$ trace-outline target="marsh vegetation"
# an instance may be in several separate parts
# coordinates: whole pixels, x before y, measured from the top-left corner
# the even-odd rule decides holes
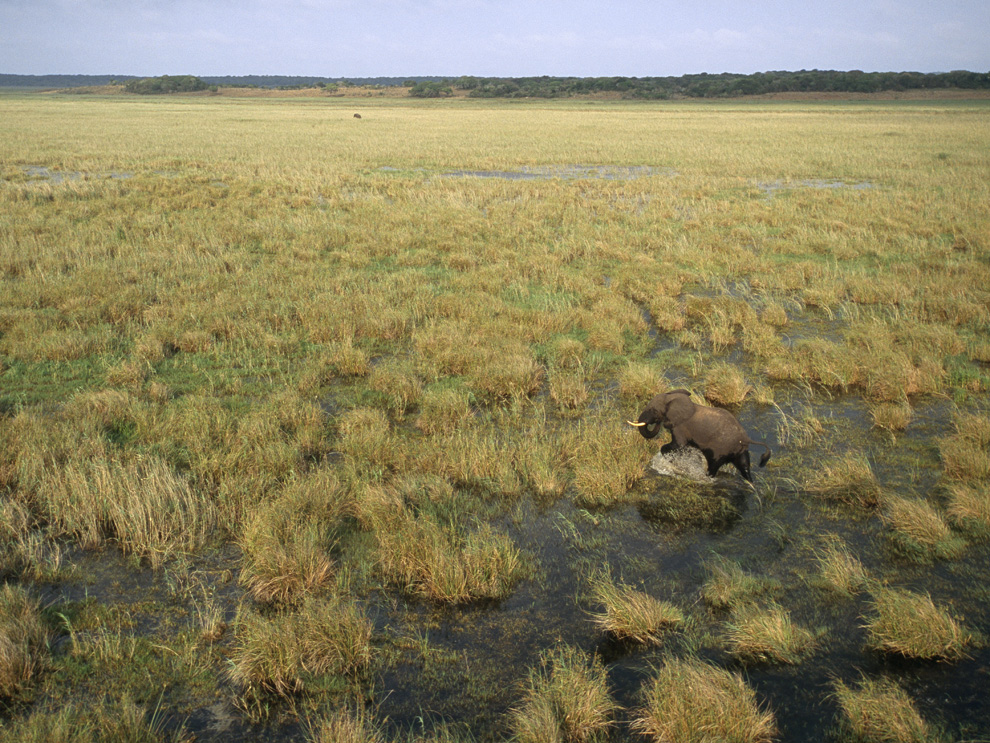
[[[985,102],[823,104],[411,101],[354,102],[339,99],[111,98],[4,94],[0,131],[0,739],[467,741],[694,740],[706,728],[723,740],[876,740],[981,739],[990,728],[987,590],[990,524],[990,120]],[[731,411],[775,452],[752,490],[733,470],[699,482],[650,471],[657,446],[625,425],[655,393],[680,386]],[[873,729],[876,708],[898,732]]]

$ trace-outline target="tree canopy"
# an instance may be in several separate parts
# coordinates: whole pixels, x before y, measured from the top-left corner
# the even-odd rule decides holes
[[[128,92],[146,94],[199,91],[211,86],[224,86],[272,88],[330,87],[353,85],[391,87],[404,85],[414,97],[438,97],[450,95],[457,89],[472,97],[491,98],[561,98],[602,93],[618,94],[622,98],[658,99],[679,98],[721,98],[785,92],[831,92],[870,93],[924,89],[990,89],[990,72],[955,71],[942,73],[801,70],[797,71],[774,71],[749,74],[722,73],[716,74],[701,73],[674,77],[486,77],[464,76],[453,78],[436,77],[346,78],[259,75],[215,77],[183,75],[141,79],[119,75],[112,76],[60,75],[33,76],[0,74],[0,87],[68,87],[104,85],[111,81],[125,81]]]
[[[918,89],[943,89],[947,88],[990,89],[990,73],[959,71],[945,73],[836,71],[803,70],[796,72],[769,72],[746,75],[730,73],[714,74],[703,73],[676,77],[558,77],[486,78],[467,76],[449,80],[454,88],[466,90],[471,97],[533,97],[556,98],[605,92],[618,93],[625,98],[664,99],[675,97],[690,98],[717,98],[787,92],[842,92],[869,93]]]
[[[125,90],[130,93],[141,94],[163,94],[200,91],[209,88],[208,84],[199,78],[191,75],[173,76],[164,75],[160,77],[131,80],[125,84]]]

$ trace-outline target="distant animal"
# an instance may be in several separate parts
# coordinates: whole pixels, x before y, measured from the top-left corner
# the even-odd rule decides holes
[[[360,119],[362,118],[361,114],[357,113],[355,113],[353,118]]]
[[[708,473],[712,478],[724,464],[732,463],[746,480],[752,484],[749,445],[760,446],[766,450],[758,463],[763,468],[771,457],[771,450],[765,443],[752,440],[733,414],[724,409],[699,405],[691,401],[689,390],[678,389],[657,395],[648,404],[636,421],[626,421],[632,426],[637,427],[643,437],[651,439],[658,435],[661,426],[672,432],[672,440],[660,448],[662,454],[688,446],[697,447],[704,455],[708,465]]]

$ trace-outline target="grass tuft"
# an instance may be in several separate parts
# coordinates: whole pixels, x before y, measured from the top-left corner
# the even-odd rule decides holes
[[[708,576],[702,587],[702,598],[714,610],[730,610],[752,601],[760,595],[774,588],[776,584],[772,581],[754,576],[744,571],[738,562],[716,555],[704,564]]]
[[[307,743],[386,743],[386,739],[369,714],[365,709],[361,708],[356,711],[352,711],[348,709],[338,710],[316,721],[310,723],[306,738]]]
[[[990,483],[981,482],[973,484],[955,483],[949,487],[949,503],[947,509],[948,516],[957,527],[984,536],[990,533]]]
[[[146,558],[156,568],[180,552],[193,551],[204,545],[218,522],[217,512],[211,498],[161,459],[149,456],[134,462],[122,462],[115,459],[71,459],[60,467],[50,467],[48,478],[39,483],[34,507],[41,516],[63,533],[73,535],[84,547],[95,548],[112,538],[125,550]]]
[[[940,447],[944,471],[949,478],[962,481],[973,480],[990,481],[990,418],[976,414],[957,414],[955,418],[956,433],[941,442]]]
[[[33,684],[48,662],[48,632],[41,617],[37,601],[33,600],[24,588],[6,583],[0,589],[0,700],[15,698]]]
[[[684,612],[671,604],[654,598],[625,584],[617,584],[607,572],[600,572],[591,577],[591,592],[594,602],[604,606],[604,613],[592,614],[592,618],[599,630],[616,638],[646,644],[661,644],[663,630],[678,626],[684,622]]]
[[[391,362],[382,365],[376,366],[370,377],[370,387],[385,396],[387,410],[398,419],[402,419],[409,410],[418,404],[423,393],[423,385],[410,362]]]
[[[26,580],[45,581],[55,581],[59,574],[63,563],[63,551],[58,542],[48,539],[42,531],[33,528],[30,513],[23,504],[0,497],[0,578],[16,576]]]
[[[668,385],[661,371],[649,364],[633,362],[629,362],[620,372],[618,378],[619,392],[623,399],[629,400],[644,405],[649,400],[667,389]]]
[[[880,506],[883,501],[883,491],[865,454],[850,452],[823,465],[807,478],[803,484],[804,488],[812,494],[821,496],[829,500],[836,501],[859,507],[872,509]]]
[[[517,743],[593,743],[606,740],[616,706],[609,695],[606,670],[597,656],[588,660],[580,650],[563,645],[543,653],[539,668],[531,671],[521,706],[510,711],[510,725]]]
[[[580,368],[572,371],[555,371],[551,373],[549,381],[550,397],[564,410],[573,411],[581,409],[587,402],[590,396],[586,383],[584,372]]]
[[[889,526],[891,539],[896,550],[902,554],[916,561],[930,561],[934,559],[952,559],[958,557],[967,545],[963,539],[953,534],[940,515],[926,502],[920,499],[895,496],[887,499],[883,516],[884,520]]]
[[[372,625],[357,605],[337,599],[323,600],[307,599],[298,611],[267,617],[244,609],[236,619],[236,643],[231,656],[230,679],[248,693],[264,692],[286,697],[302,692],[322,677],[349,676],[358,674],[368,667],[372,659],[371,637]]]
[[[813,649],[817,641],[815,633],[794,623],[786,610],[775,604],[765,607],[750,604],[741,607],[735,611],[726,626],[729,653],[741,661],[748,663],[775,663],[796,664]]]
[[[405,509],[391,510],[379,512],[375,526],[380,568],[387,579],[409,593],[439,602],[456,604],[485,599],[501,599],[509,594],[525,571],[520,553],[508,536],[498,533],[486,524],[470,530],[455,524],[442,525],[426,514],[414,516]]]
[[[467,391],[449,388],[429,389],[425,391],[420,401],[420,413],[415,422],[416,427],[428,435],[449,434],[457,430],[468,423],[471,419],[472,415],[470,395]]]
[[[755,693],[739,675],[693,659],[668,661],[646,686],[644,707],[633,724],[634,728],[655,743],[674,741],[681,743],[710,743],[715,740],[730,743],[767,743],[777,736],[777,727],[773,713],[760,708]]]
[[[825,548],[816,554],[821,571],[823,582],[830,589],[846,596],[852,596],[862,591],[867,587],[869,579],[866,571],[862,564],[838,538],[829,541]]]
[[[347,494],[334,475],[325,470],[293,480],[279,497],[262,505],[249,517],[240,540],[244,558],[240,580],[248,589],[254,599],[263,603],[290,603],[328,584],[334,577],[334,565],[330,554],[343,520],[350,512]]]
[[[920,715],[908,694],[892,680],[863,678],[855,688],[838,679],[834,684],[834,695],[842,714],[839,725],[843,740],[853,743],[925,743],[938,739],[933,730]]]
[[[900,403],[881,403],[872,407],[870,411],[874,426],[892,432],[904,431],[912,421],[913,411],[910,405],[904,401]]]
[[[134,701],[128,693],[119,698],[92,703],[70,702],[54,710],[46,708],[35,709],[28,717],[15,719],[5,727],[0,727],[0,740],[21,743],[87,743],[91,741],[113,741],[121,743],[191,743],[196,738],[187,731],[184,724],[174,724],[158,708],[149,714],[146,707]]]
[[[736,366],[724,363],[715,365],[706,375],[704,395],[707,400],[716,405],[723,406],[732,406],[740,404],[753,389],[752,385],[748,384],[742,374]]]
[[[358,467],[374,472],[381,472],[402,459],[399,444],[384,413],[378,410],[367,408],[356,408],[342,415],[338,423],[339,447]]]
[[[964,656],[966,646],[972,642],[971,634],[946,612],[936,607],[930,596],[899,589],[879,588],[874,595],[873,605],[874,615],[868,619],[866,625],[872,647],[882,652],[904,656],[910,658],[955,660]]]
[[[621,502],[628,491],[645,474],[646,458],[650,450],[649,442],[637,435],[633,436],[628,428],[615,419],[603,419],[600,415],[582,420],[567,434],[567,447],[571,452],[571,463],[574,472],[575,502],[582,507],[607,507]]]

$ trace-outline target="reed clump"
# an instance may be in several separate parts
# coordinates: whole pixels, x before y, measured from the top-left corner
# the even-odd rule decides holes
[[[41,616],[38,602],[30,597],[25,588],[11,584],[5,584],[0,589],[0,699],[8,700],[15,698],[31,686],[45,669],[49,662],[48,640],[49,632]]]
[[[846,545],[836,538],[832,538],[816,555],[824,585],[835,592],[848,597],[855,595],[866,589],[869,583],[868,573],[858,558],[852,554]]]
[[[929,595],[901,589],[879,588],[873,593],[873,614],[867,621],[865,625],[873,648],[886,653],[900,655],[910,658],[955,660],[964,656],[966,647],[972,642],[972,636],[964,627],[946,612],[936,606]]]
[[[299,609],[267,618],[248,609],[241,611],[235,622],[235,644],[231,657],[230,679],[247,693],[263,692],[287,697],[303,692],[322,678],[360,674],[370,666],[373,654],[371,645],[372,625],[357,605],[351,602],[332,598],[307,598]]]
[[[543,743],[548,740],[563,743],[593,743],[606,741],[616,706],[609,693],[606,670],[596,655],[589,660],[581,651],[566,645],[561,645],[542,654],[539,668],[531,670],[521,705],[510,711],[509,716],[514,739],[522,743]]]
[[[457,604],[484,599],[500,599],[507,595],[525,572],[521,554],[508,536],[497,532],[486,523],[467,528],[456,522],[445,524],[427,514],[414,515],[402,505],[380,513],[374,527],[378,548],[379,567],[386,579],[409,593],[442,603]]]
[[[990,419],[981,414],[971,413],[960,413],[955,416],[955,433],[939,443],[944,471],[950,479],[962,481],[990,481]]]
[[[721,406],[732,406],[740,404],[753,389],[752,385],[748,384],[740,371],[734,366],[722,363],[715,366],[706,374],[704,394],[705,398],[712,403]]]
[[[835,681],[833,695],[841,710],[839,728],[844,739],[860,743],[928,743],[940,738],[932,727],[921,717],[909,695],[891,679],[871,679],[863,677],[855,687],[840,680]]]
[[[622,583],[616,583],[608,572],[599,572],[592,576],[590,587],[593,601],[604,607],[604,612],[591,614],[592,620],[600,631],[619,639],[645,644],[661,644],[664,631],[681,625],[685,619],[682,611],[668,602],[662,601]]]
[[[351,512],[349,493],[332,472],[321,470],[300,477],[290,482],[279,496],[260,506],[247,520],[239,543],[245,555],[240,580],[255,600],[264,603],[291,603],[328,585],[336,575],[332,552],[345,521]]]
[[[990,483],[980,482],[975,484],[959,483],[952,484],[949,489],[949,502],[947,508],[947,515],[956,527],[979,535],[990,535]]]
[[[966,542],[952,531],[939,514],[923,499],[893,496],[888,498],[885,504],[883,516],[884,520],[889,526],[891,539],[896,549],[909,558],[921,561],[929,561],[935,559],[952,559],[958,557],[966,547]]]
[[[310,724],[306,739],[310,743],[387,743],[387,740],[368,712],[362,707],[355,711],[348,709],[338,710],[329,715],[322,717],[315,722]]]
[[[592,418],[581,419],[565,437],[566,446],[570,453],[569,461],[573,471],[573,480],[576,491],[575,502],[584,507],[607,507],[621,502],[629,490],[645,473],[644,462],[645,456],[649,451],[648,442],[640,436],[631,434],[627,427],[622,426],[618,414],[609,418],[599,415]]]
[[[778,731],[773,713],[760,707],[754,692],[740,675],[694,659],[677,659],[666,662],[646,685],[644,704],[632,726],[653,742],[676,741],[683,743],[707,743],[714,740],[736,743],[768,743],[776,738]]]
[[[793,622],[789,612],[774,602],[765,607],[753,604],[744,605],[735,610],[726,625],[726,636],[729,653],[744,663],[776,663],[797,664],[813,650],[817,642],[816,633]]]
[[[753,575],[743,570],[739,563],[733,560],[717,555],[705,562],[704,566],[708,575],[702,587],[702,598],[714,610],[732,610],[751,602],[761,595],[777,587],[776,582]]]
[[[884,499],[883,490],[865,454],[854,452],[848,452],[823,464],[807,477],[803,483],[804,489],[814,495],[818,495],[828,500],[837,501],[862,508],[873,509],[880,507]]]

